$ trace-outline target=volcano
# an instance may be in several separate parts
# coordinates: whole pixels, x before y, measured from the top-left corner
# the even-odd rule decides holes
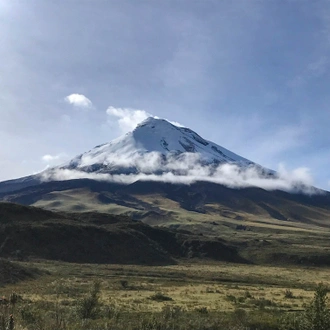
[[[330,213],[330,193],[310,186],[290,177],[283,178],[276,172],[266,168],[200,136],[189,128],[179,126],[165,120],[151,117],[141,123],[132,131],[110,142],[97,146],[91,150],[75,157],[66,163],[34,175],[0,183],[0,200],[38,206],[51,210],[70,211],[96,211],[129,215],[136,219],[152,223],[173,224],[190,218],[193,223],[197,213],[211,220],[264,221],[271,220],[327,226]]]

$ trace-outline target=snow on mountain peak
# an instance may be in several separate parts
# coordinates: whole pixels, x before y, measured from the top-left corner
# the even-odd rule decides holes
[[[86,178],[94,180],[114,182],[124,184],[130,184],[137,181],[155,181],[188,184],[198,181],[212,182],[234,188],[239,188],[255,186],[268,190],[278,189],[288,191],[303,191],[310,194],[315,192],[314,188],[294,173],[286,174],[275,172],[250,161],[214,143],[203,138],[189,128],[179,126],[162,119],[149,117],[138,125],[134,130],[110,142],[98,146],[87,152],[76,157],[66,164],[45,171],[39,174],[37,180],[46,181],[61,181]]]
[[[150,116],[137,125],[137,127],[151,125],[160,125],[162,123],[166,124],[170,124],[167,120],[158,118],[151,116]]]
[[[142,122],[132,131],[108,143],[98,146],[87,152],[74,158],[71,162],[61,166],[61,168],[75,169],[89,172],[108,173],[158,173],[171,170],[175,171],[177,165],[181,170],[183,161],[189,169],[191,167],[191,163],[205,165],[216,165],[228,163],[246,167],[256,164],[210,141],[204,139],[189,128],[177,126],[163,119],[149,117]]]

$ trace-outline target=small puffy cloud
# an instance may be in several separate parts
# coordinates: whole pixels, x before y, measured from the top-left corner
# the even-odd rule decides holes
[[[144,120],[149,117],[153,116],[144,110],[142,110],[127,108],[116,108],[112,106],[111,106],[107,109],[106,113],[111,117],[116,119],[121,130],[125,133],[134,129],[135,129],[138,124]]]
[[[160,118],[149,113],[144,110],[135,109],[129,108],[117,108],[110,106],[106,111],[110,118],[116,118],[119,126],[123,133],[134,130],[138,124],[149,117],[154,117],[152,118],[160,119]],[[179,127],[184,127],[183,125],[177,122],[167,120],[172,124]]]
[[[49,162],[54,160],[54,157],[56,160],[56,156],[52,156],[52,155],[47,154],[43,156],[42,155],[42,160],[45,162]]]
[[[81,94],[73,94],[66,96],[64,100],[68,103],[71,104],[76,107],[88,109],[88,108],[92,108],[92,103],[90,99],[89,99],[85,96]]]
[[[59,153],[61,154],[53,155],[47,154],[41,157],[41,159],[44,163],[51,164],[60,162],[64,161],[67,157],[68,156],[64,153]]]

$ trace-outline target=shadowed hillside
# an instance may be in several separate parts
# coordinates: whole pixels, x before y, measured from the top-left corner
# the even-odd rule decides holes
[[[38,270],[35,268],[30,268],[22,266],[4,259],[0,258],[0,286],[5,285],[10,283],[14,283],[28,279],[34,278],[42,273],[42,272]]]
[[[0,203],[1,222],[0,231],[0,256],[22,260],[33,258],[38,258],[85,263],[157,264],[174,264],[176,258],[194,257],[237,262],[244,262],[243,258],[239,256],[237,250],[221,239],[200,237],[188,232],[180,232],[163,228],[153,228],[140,222],[136,222],[126,217],[95,213],[60,214],[35,208],[6,203]]]

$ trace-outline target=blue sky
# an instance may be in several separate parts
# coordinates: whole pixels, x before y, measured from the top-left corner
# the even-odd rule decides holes
[[[330,190],[330,109],[330,1],[278,0],[238,0],[230,1],[210,0],[142,1],[128,0],[62,1],[40,0],[0,0],[0,139],[0,180],[10,179],[37,172],[48,166],[56,165],[94,147],[119,136],[147,113],[178,122],[198,132],[201,136],[266,167],[277,170],[281,163],[289,170],[307,166],[317,186]]]

